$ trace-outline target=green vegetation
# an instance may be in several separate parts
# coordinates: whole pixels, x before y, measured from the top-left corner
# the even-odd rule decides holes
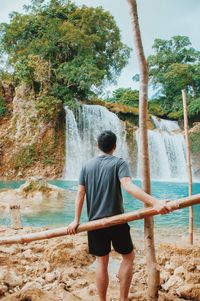
[[[30,166],[35,162],[38,160],[38,156],[36,148],[36,145],[28,145],[20,149],[19,153],[16,155],[15,162],[15,168],[25,168]]]
[[[162,117],[166,115],[166,111],[164,110],[163,109],[163,108],[159,99],[158,100],[154,99],[156,100],[149,101],[148,104],[148,109],[150,114],[153,115],[157,116]]]
[[[148,57],[150,81],[159,96],[157,99],[161,105],[161,110],[164,111],[167,116],[175,119],[182,117],[182,103],[181,90],[186,88],[190,105],[189,113],[191,118],[200,113],[199,112],[198,98],[200,95],[200,52],[191,47],[191,43],[188,37],[182,36],[175,36],[168,40],[156,39],[153,45],[154,54]]]
[[[188,113],[189,117],[193,117],[200,116],[200,97],[196,99],[195,99],[192,101],[190,103],[188,107]]]
[[[33,144],[22,147],[18,153],[16,154],[15,159],[14,167],[17,169],[22,169],[27,168],[38,162],[42,163],[44,165],[53,164],[55,160],[55,150],[57,146],[58,143],[56,133],[53,138],[52,136],[51,139],[48,144],[45,137],[45,141],[40,144]]]
[[[112,97],[106,100],[109,102],[117,103],[121,103],[121,104],[133,107],[138,107],[139,101],[139,91],[137,90],[133,90],[130,88],[119,88],[115,90],[114,90],[112,94]]]
[[[62,107],[62,101],[52,96],[42,96],[37,99],[36,108],[38,112],[40,117],[44,119],[46,121],[55,120],[58,113]]]
[[[23,192],[26,194],[28,194],[35,191],[39,191],[45,193],[49,192],[52,189],[48,187],[48,182],[47,184],[46,180],[42,179],[37,179],[39,180],[33,179],[29,179],[25,186],[24,188],[23,186]]]
[[[7,109],[4,98],[3,99],[0,95],[0,117],[4,116],[6,114],[7,110]]]
[[[130,53],[130,49],[121,42],[120,32],[112,15],[100,7],[95,8],[84,6],[80,7],[71,1],[65,0],[32,0],[31,5],[25,7],[24,14],[13,12],[10,17],[10,23],[0,23],[0,53],[2,57],[7,58],[7,63],[0,73],[0,80],[12,78],[16,86],[22,82],[32,87],[35,94],[37,107],[40,116],[47,122],[56,118],[57,114],[62,107],[62,103],[66,103],[72,108],[76,107],[77,101],[88,101],[94,99],[102,90],[105,83],[114,82],[124,66],[127,64]],[[175,36],[168,40],[155,39],[153,46],[154,53],[148,57],[150,82],[156,92],[156,98],[148,103],[150,113],[162,117],[167,117],[177,119],[183,117],[181,90],[185,87],[187,91],[189,107],[189,117],[196,119],[200,114],[200,51],[194,49],[188,37],[184,36]],[[117,88],[106,102],[119,104],[138,109],[139,92],[130,88]],[[5,113],[5,107],[3,102],[0,98],[0,117]],[[138,80],[138,74],[132,78]]]
[[[24,14],[13,12],[9,24],[3,22],[0,26],[0,53],[8,57],[8,64],[13,70],[13,78],[16,84],[18,84],[23,81],[32,86],[36,95],[45,97],[40,98],[39,102],[42,103],[39,110],[45,110],[45,108],[53,106],[57,107],[58,103],[55,99],[59,99],[63,102],[73,102],[76,100],[86,100],[95,94],[94,91],[99,92],[106,81],[114,82],[121,70],[126,64],[131,50],[121,42],[120,32],[113,17],[101,7],[94,8],[84,6],[80,7],[76,6],[73,2],[65,0],[32,0],[31,6],[26,6]],[[54,113],[50,112],[49,116],[54,117]],[[3,70],[4,73],[9,70]]]
[[[200,146],[200,128],[199,131],[197,131],[190,133],[189,137],[190,139],[191,152],[194,154],[198,154],[197,155],[199,154]]]

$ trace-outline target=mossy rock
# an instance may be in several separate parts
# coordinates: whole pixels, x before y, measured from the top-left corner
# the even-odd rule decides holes
[[[118,103],[107,102],[100,100],[98,100],[94,99],[96,100],[92,100],[85,102],[88,104],[96,105],[100,105],[105,107],[111,111],[117,114],[120,113],[125,114],[130,113],[136,116],[140,115],[139,114],[139,111],[137,107],[132,107]]]

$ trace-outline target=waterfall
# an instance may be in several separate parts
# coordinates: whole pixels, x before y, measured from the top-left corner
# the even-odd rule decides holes
[[[68,107],[65,107],[66,119],[66,144],[65,149],[66,147],[66,152],[65,167],[64,178],[68,178],[73,179],[77,178],[77,170],[79,170],[82,163],[81,142],[81,140],[78,129],[74,114]]]
[[[73,111],[66,107],[66,159],[64,177],[66,179],[77,179],[81,168],[85,162],[98,154],[97,143],[97,137],[103,130],[112,130],[117,136],[117,148],[115,152],[115,156],[123,157],[128,163],[133,166],[133,162],[130,164],[131,159],[131,146],[128,148],[126,136],[126,130],[123,122],[113,113],[104,107],[99,105],[81,105],[74,111]],[[183,181],[187,179],[186,161],[185,154],[185,142],[179,126],[177,122],[151,117],[155,126],[155,130],[148,130],[149,146],[149,152],[151,172],[152,179],[165,180],[178,180]],[[139,145],[139,135],[137,130],[136,136],[138,155],[135,159],[137,166],[137,177],[140,178],[139,154],[140,154]]]
[[[102,131],[109,130],[113,131],[117,136],[117,148],[114,155],[122,157],[129,162],[129,158],[128,149],[126,141],[126,132],[123,123],[117,116],[117,115],[111,112],[106,108],[99,105],[82,105],[74,112],[67,107],[65,108],[66,116],[66,158],[64,178],[67,179],[77,179],[82,165],[88,160],[98,154],[97,143],[97,137]]]
[[[161,119],[157,119],[156,117],[152,117],[153,122],[155,126],[155,130],[148,130],[149,148],[149,152],[151,175],[152,179],[167,180],[178,180],[182,181],[187,179],[186,161],[185,150],[185,143],[184,138],[176,121],[172,121]],[[139,154],[138,156],[138,167],[137,176],[140,177],[139,158]],[[139,147],[139,135],[137,131],[136,136],[136,140]],[[138,154],[141,152],[138,148]]]

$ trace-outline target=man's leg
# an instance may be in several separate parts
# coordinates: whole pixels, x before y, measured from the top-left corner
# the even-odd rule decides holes
[[[108,255],[102,256],[98,256],[97,259],[96,279],[97,289],[100,300],[101,301],[106,301],[106,296],[109,280],[108,274],[108,270],[109,254]]]
[[[128,296],[129,290],[131,283],[133,272],[133,261],[135,256],[134,251],[133,251],[128,254],[121,254],[123,259],[122,260],[118,274],[120,282],[120,301],[128,301]]]

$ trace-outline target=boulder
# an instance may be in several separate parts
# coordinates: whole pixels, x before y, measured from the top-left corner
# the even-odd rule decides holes
[[[10,287],[22,286],[23,282],[22,276],[18,275],[17,275],[15,271],[10,269],[4,268],[5,269],[1,269],[0,274],[0,282],[5,284]]]
[[[31,301],[58,301],[58,299],[53,296],[53,294],[45,292],[40,289],[36,288],[32,288],[30,289],[24,289],[21,291],[13,294],[4,298],[0,300],[3,301],[26,301],[24,300]]]
[[[160,286],[162,286],[162,287],[165,291],[169,291],[171,288],[175,289],[179,287],[184,283],[183,279],[175,275],[171,276],[167,282]]]
[[[177,292],[177,295],[188,300],[193,301],[200,301],[200,284],[193,284],[189,285],[185,285],[177,289],[176,294]]]
[[[180,266],[174,270],[174,275],[176,275],[183,279],[185,279],[185,276],[187,272],[186,269],[182,266]]]

